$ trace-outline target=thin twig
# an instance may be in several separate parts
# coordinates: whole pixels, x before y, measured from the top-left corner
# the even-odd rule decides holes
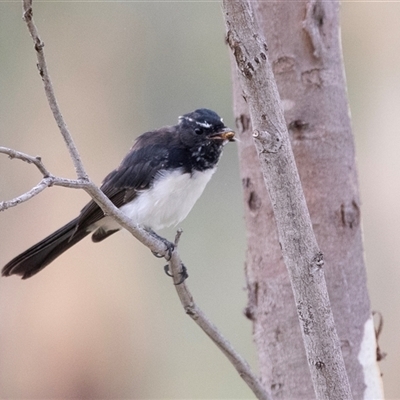
[[[254,374],[248,364],[240,354],[238,354],[229,341],[223,336],[215,325],[211,322],[200,308],[196,305],[190,292],[185,282],[178,284],[181,278],[180,273],[182,269],[182,262],[177,252],[174,251],[170,260],[169,267],[172,274],[176,290],[182,305],[185,311],[193,320],[210,338],[225,355],[229,360],[242,378],[253,392],[258,399],[267,400],[272,400],[271,394],[263,387],[258,378]],[[182,232],[178,230],[177,237],[178,241]]]
[[[39,156],[33,157],[27,154],[17,151],[16,150],[4,147],[0,147],[0,153],[6,154],[8,155],[10,159],[17,159],[21,160],[30,164],[34,164],[39,170],[45,178],[50,176],[50,174],[43,164],[40,157]]]
[[[76,171],[78,178],[84,180],[89,178],[85,170],[78,151],[73,141],[59,107],[48,71],[43,48],[44,48],[44,44],[41,40],[33,19],[32,0],[23,0],[23,9],[24,11],[23,18],[26,23],[34,43],[34,47],[36,51],[37,59],[37,67],[43,82],[46,95],[53,115],[63,137],[68,149]]]
[[[49,176],[43,178],[37,185],[33,187],[28,191],[12,199],[0,202],[0,212],[12,207],[14,207],[20,204],[29,200],[40,193],[48,187],[57,186],[75,189],[86,189],[89,184],[86,180],[74,180],[55,176],[50,174]]]
[[[83,184],[79,181],[56,177],[51,174],[47,169],[39,156],[35,157],[16,150],[4,147],[0,147],[0,153],[8,155],[10,159],[18,159],[30,164],[32,164],[36,166],[43,176],[43,179],[35,186],[28,191],[10,200],[0,202],[0,212],[12,207],[14,207],[29,200],[40,193],[45,189],[51,186],[66,186],[76,188],[83,188]]]
[[[51,185],[49,181],[52,179],[50,178],[44,178],[35,186],[28,191],[24,193],[21,195],[9,200],[3,201],[0,202],[0,212],[3,211],[7,210],[9,208],[14,207],[20,204],[29,200],[33,197],[40,193]]]

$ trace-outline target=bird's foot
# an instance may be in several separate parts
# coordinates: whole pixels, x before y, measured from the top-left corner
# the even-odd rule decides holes
[[[179,285],[183,283],[189,276],[187,270],[187,269],[183,263],[181,265],[181,271],[179,272],[180,278],[181,276],[180,280],[174,285]],[[168,264],[164,266],[164,270],[167,276],[172,277],[174,276],[169,272],[169,266]]]
[[[166,239],[160,236],[152,230],[147,231],[154,237],[163,242],[163,243],[166,247],[166,252],[167,254],[165,255],[152,251],[153,255],[158,258],[163,258],[164,256],[168,262],[170,260],[172,256],[172,252],[174,251],[175,247],[175,245]]]

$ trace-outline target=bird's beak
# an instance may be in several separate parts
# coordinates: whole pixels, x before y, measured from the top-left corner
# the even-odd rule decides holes
[[[212,139],[219,139],[225,141],[235,141],[235,133],[232,129],[228,128],[224,128],[223,130],[211,136]]]

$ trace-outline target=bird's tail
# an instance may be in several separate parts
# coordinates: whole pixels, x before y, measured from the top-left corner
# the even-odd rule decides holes
[[[77,230],[78,218],[76,218],[41,241],[31,247],[7,263],[2,270],[2,276],[9,276],[14,274],[22,276],[22,279],[26,279],[36,274],[64,252],[81,240],[91,232],[79,226]]]

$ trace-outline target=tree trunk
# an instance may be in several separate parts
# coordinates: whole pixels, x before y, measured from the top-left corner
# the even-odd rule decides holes
[[[261,31],[268,44],[268,53],[285,111],[285,118],[318,244],[323,253],[326,267],[325,273],[334,316],[354,399],[382,397],[379,375],[374,358],[375,350],[374,333],[366,284],[360,221],[360,206],[353,140],[351,130],[339,34],[339,3],[311,1],[307,2],[266,2],[252,3]],[[264,383],[271,388],[274,398],[315,398],[308,368],[294,300],[288,274],[284,264],[271,204],[265,187],[253,141],[249,114],[235,68],[233,73],[234,87],[234,107],[240,139],[239,148],[244,195],[248,245],[246,264],[249,298],[246,314],[254,322],[254,337],[258,350],[261,376]]]

